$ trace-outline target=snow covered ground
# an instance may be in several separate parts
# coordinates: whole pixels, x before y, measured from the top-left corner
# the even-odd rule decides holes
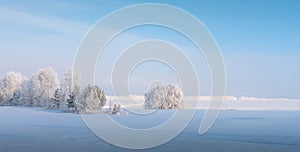
[[[296,99],[274,98],[263,98],[247,97],[243,97],[225,96],[224,98],[224,102],[222,108],[224,110],[281,110],[285,111],[296,110],[300,110],[300,99]],[[144,98],[143,96],[139,96],[133,95],[135,96],[119,96],[115,97],[113,96],[109,96],[106,98],[110,101],[120,101],[120,102],[124,108],[125,107],[135,109],[144,109]],[[211,97],[207,96],[202,96],[198,97],[192,96],[186,96],[184,99],[185,102],[184,109],[207,109]],[[193,105],[197,105],[196,107]]]
[[[198,110],[193,120],[183,132],[173,140],[168,143],[155,148],[143,150],[144,151],[188,151],[217,152],[221,151],[226,152],[255,152],[299,152],[300,148],[300,111],[287,110],[283,111],[279,110],[256,111],[252,110],[226,110],[222,111],[219,117],[209,132],[204,135],[198,135],[198,127],[204,112],[203,110]],[[107,143],[96,136],[87,128],[79,115],[70,113],[64,113],[53,111],[42,110],[37,108],[13,107],[5,106],[0,108],[0,152],[70,152],[88,152],[111,151],[133,151],[128,149],[119,148]],[[172,111],[165,111],[161,110],[156,112],[150,119],[142,119],[132,114],[120,116],[113,116],[114,119],[122,123],[131,127],[142,127],[155,125],[163,121],[172,114]],[[273,106],[270,102],[263,104]],[[291,105],[291,107],[296,106],[300,105]]]

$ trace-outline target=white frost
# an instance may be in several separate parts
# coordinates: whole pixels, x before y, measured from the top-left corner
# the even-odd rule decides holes
[[[180,88],[176,85],[168,85],[166,86],[158,86],[151,88],[151,90],[145,94],[145,108],[148,109],[183,109],[184,105],[183,98],[183,93]]]

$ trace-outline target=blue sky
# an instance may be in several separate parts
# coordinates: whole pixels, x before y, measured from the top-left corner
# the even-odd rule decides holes
[[[28,77],[42,67],[53,66],[61,76],[65,70],[72,65],[76,50],[81,40],[90,27],[102,17],[115,10],[133,4],[152,2],[174,5],[187,11],[194,15],[204,23],[220,46],[225,61],[227,72],[227,95],[244,96],[271,97],[300,98],[300,79],[299,62],[300,56],[300,2],[295,0],[281,1],[265,0],[237,1],[239,0],[215,1],[176,1],[172,0],[160,1],[133,0],[95,1],[78,1],[64,0],[42,1],[33,0],[21,1],[0,1],[0,39],[1,43],[0,76],[4,75],[8,71],[18,71]],[[139,40],[150,38],[157,38],[169,41],[185,48],[191,48],[192,44],[175,32],[159,27],[143,27],[130,30],[115,41],[124,43],[120,46],[111,48],[106,54],[105,63],[110,64],[110,59],[119,54],[113,51]],[[154,63],[153,65],[144,65],[148,72],[138,68],[135,76],[138,81],[133,81],[132,85],[137,94],[143,92],[148,82],[152,79],[161,79],[169,83],[176,82],[176,78],[169,80],[171,71],[154,77],[150,73],[165,71]],[[201,54],[186,53],[197,63],[196,68],[200,78],[200,82],[203,87],[203,94],[209,94],[210,88],[209,75]],[[109,75],[99,69],[97,74],[99,78],[98,83],[109,91]],[[134,40],[124,42],[129,36]]]

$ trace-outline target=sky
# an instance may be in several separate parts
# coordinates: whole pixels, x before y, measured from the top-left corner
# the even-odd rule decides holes
[[[106,15],[120,8],[134,4],[149,3],[159,3],[172,5],[180,8],[190,13],[199,19],[206,26],[217,42],[223,56],[226,68],[226,95],[241,96],[249,96],[273,98],[300,98],[300,72],[299,68],[300,62],[300,3],[296,0],[279,1],[269,0],[251,0],[247,1],[229,0],[196,0],[192,1],[157,0],[153,1],[145,0],[106,0],[83,1],[59,0],[48,1],[28,0],[22,1],[13,0],[9,1],[0,1],[0,49],[1,53],[0,64],[0,78],[8,71],[17,71],[28,77],[40,68],[50,66],[55,68],[61,78],[65,70],[72,66],[77,49],[88,30],[99,20]],[[186,54],[193,62],[199,78],[201,89],[201,95],[209,95],[211,90],[210,74],[203,55],[190,50],[196,49],[191,42],[176,32],[166,28],[155,26],[144,26],[132,29],[120,34],[108,47],[97,67],[96,72],[97,84],[104,88],[108,94],[112,93],[110,81],[111,76],[109,71],[113,68],[113,63],[124,49],[135,42],[148,39],[161,39],[172,43],[183,49]],[[147,89],[153,80],[160,80],[167,84],[180,82],[171,69],[158,63],[147,63],[136,68],[130,79],[130,88],[133,94],[143,94]]]

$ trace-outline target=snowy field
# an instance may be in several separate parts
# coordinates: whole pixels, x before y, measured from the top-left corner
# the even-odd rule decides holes
[[[241,152],[299,152],[300,148],[300,111],[294,110],[253,110],[244,110],[241,106],[248,107],[250,103],[245,101],[238,106],[241,110],[223,110],[212,128],[204,135],[198,135],[198,127],[204,111],[199,109],[193,120],[183,132],[173,140],[168,143],[155,148],[143,150],[144,151],[186,151],[191,152],[195,151],[210,152]],[[15,107],[4,106],[0,108],[0,118],[1,122],[0,129],[0,152],[70,152],[88,152],[111,151],[134,151],[116,147],[103,141],[91,132],[85,125],[79,114],[63,113],[56,111],[48,111],[37,108]],[[113,116],[114,119],[131,127],[142,127],[155,125],[172,114],[172,111],[159,110],[149,119],[139,119],[134,115]],[[282,101],[272,102],[268,101],[264,104],[256,104],[256,108],[265,105],[279,107]],[[290,107],[295,107],[299,108],[299,104],[290,101],[291,103]]]
[[[243,97],[225,96],[224,101],[222,106],[222,110],[280,110],[285,111],[296,110],[300,110],[300,99],[296,99],[274,98],[263,98],[247,97]],[[134,95],[130,96],[109,96],[107,97],[108,101],[120,101],[123,106],[123,107],[127,107],[131,109],[144,109],[144,96],[141,96]],[[211,97],[207,96],[202,96],[198,97],[192,96],[186,96],[184,99],[184,109],[199,109],[203,110],[207,108],[209,104]],[[196,107],[194,106],[197,105]]]

